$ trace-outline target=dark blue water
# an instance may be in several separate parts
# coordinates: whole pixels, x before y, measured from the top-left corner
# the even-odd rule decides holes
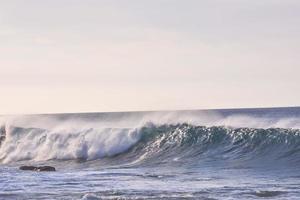
[[[248,109],[191,111],[145,112],[68,114],[58,115],[2,116],[1,120],[0,173],[0,199],[266,199],[300,199],[300,107],[292,108]],[[56,168],[57,172],[42,172],[22,171],[17,168],[22,165],[50,165]]]

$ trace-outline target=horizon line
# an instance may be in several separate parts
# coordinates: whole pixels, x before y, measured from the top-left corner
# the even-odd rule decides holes
[[[296,108],[300,108],[300,104],[299,106],[281,106],[277,107],[273,106],[267,107],[235,107],[219,108],[215,108],[191,109],[193,108],[187,109],[176,109],[172,110],[170,109],[154,110],[156,109],[150,110],[132,110],[112,111],[98,111],[100,112],[94,111],[96,112],[90,111],[68,112],[58,112],[40,113],[30,113],[4,114],[0,114],[0,116],[18,116],[43,115],[65,115],[84,114],[97,114],[116,113],[133,113],[152,112],[180,112],[199,111],[217,111],[236,110],[246,110],[265,109],[284,109],[291,108],[289,109]]]

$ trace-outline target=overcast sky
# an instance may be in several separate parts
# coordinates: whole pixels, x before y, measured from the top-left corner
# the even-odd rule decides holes
[[[188,109],[244,107],[295,106],[300,105],[300,0],[294,0],[117,0],[9,0],[0,2],[0,89],[1,93],[0,113],[36,113],[69,112]]]

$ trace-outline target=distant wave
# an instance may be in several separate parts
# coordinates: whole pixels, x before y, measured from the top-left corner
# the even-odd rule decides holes
[[[228,160],[241,162],[248,161],[256,161],[261,160],[267,162],[271,162],[281,160],[292,162],[299,162],[300,158],[300,130],[288,128],[238,128],[219,126],[198,126],[187,123],[169,124],[162,124],[149,123],[137,128],[87,128],[68,131],[54,131],[38,128],[24,128],[11,126],[2,131],[5,137],[1,143],[0,150],[0,163],[8,163],[22,161],[72,160],[88,160],[106,159],[117,160],[126,164],[170,164],[179,162],[193,164],[224,160]]]

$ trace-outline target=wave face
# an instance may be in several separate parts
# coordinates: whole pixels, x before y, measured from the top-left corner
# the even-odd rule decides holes
[[[0,159],[2,163],[8,163],[20,161],[77,160],[86,160],[86,161],[103,159],[120,162],[126,164],[135,164],[150,165],[182,163],[185,164],[197,164],[205,162],[209,163],[216,161],[237,161],[240,163],[249,161],[266,162],[280,161],[299,162],[300,158],[300,129],[274,128],[237,128],[221,126],[199,126],[186,123],[170,124],[157,124],[149,123],[138,128],[93,128],[69,131],[53,131],[37,128],[29,128],[7,127],[5,140],[3,140],[0,149]]]
[[[298,162],[300,159],[300,129],[270,128],[265,129],[259,128],[235,128],[216,126],[209,127],[205,126],[196,126],[188,124],[178,124],[176,125],[149,126],[141,128],[142,134],[142,138],[137,145],[133,148],[133,152],[142,152],[142,158],[156,164],[174,162],[180,162],[186,164],[194,164],[206,162],[223,161],[237,161],[241,162],[246,161],[271,161],[278,161],[280,160]]]

